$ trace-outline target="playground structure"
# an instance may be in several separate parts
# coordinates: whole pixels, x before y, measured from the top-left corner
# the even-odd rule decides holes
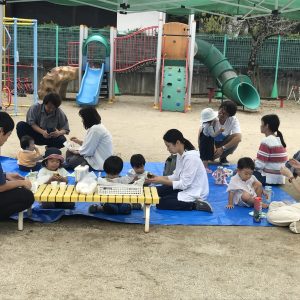
[[[3,40],[3,54],[1,53],[2,66],[0,82],[0,89],[1,93],[0,106],[6,109],[13,104],[14,108],[13,116],[19,114],[18,107],[19,109],[18,96],[26,96],[26,93],[33,93],[33,98],[34,102],[38,102],[37,89],[37,20],[3,17],[3,24],[4,31]],[[22,31],[19,29],[23,27],[31,27],[33,32],[32,35],[33,63],[28,66],[28,61],[24,63],[20,62],[19,47],[19,39],[22,43]],[[25,69],[33,69],[33,83],[29,75],[23,78],[18,76],[21,68]],[[12,58],[14,62],[11,62]],[[10,54],[13,53],[13,56]]]

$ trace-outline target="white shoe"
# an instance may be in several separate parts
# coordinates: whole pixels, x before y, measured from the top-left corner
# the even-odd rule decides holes
[[[300,219],[299,221],[295,221],[290,224],[289,227],[290,231],[294,232],[292,233],[300,234]]]

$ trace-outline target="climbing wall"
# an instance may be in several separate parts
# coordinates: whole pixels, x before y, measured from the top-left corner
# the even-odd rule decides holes
[[[185,60],[181,64],[177,61],[177,65],[166,65],[164,69],[163,78],[162,95],[161,106],[161,110],[166,111],[175,111],[184,112],[185,110],[186,83],[186,77]]]

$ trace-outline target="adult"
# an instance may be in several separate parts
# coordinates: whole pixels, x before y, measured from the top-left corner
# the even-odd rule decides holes
[[[59,95],[54,93],[48,93],[44,98],[42,104],[38,103],[35,104],[30,107],[27,113],[26,122],[22,121],[17,124],[17,134],[20,140],[23,136],[27,135],[32,137],[37,145],[45,145],[49,147],[63,148],[66,140],[65,135],[69,133],[69,127],[68,120],[66,116],[63,111],[59,108],[61,104],[61,99]]]
[[[210,205],[206,200],[209,193],[209,188],[207,174],[198,152],[190,142],[184,138],[182,133],[176,129],[169,129],[163,137],[164,142],[169,152],[177,155],[176,167],[174,173],[169,176],[155,176],[147,181],[151,183],[163,184],[157,188],[160,201],[156,208],[168,210],[203,210],[212,212],[212,209]]]
[[[79,165],[84,164],[88,164],[92,169],[97,170],[103,170],[103,164],[106,159],[113,154],[112,137],[110,133],[101,122],[101,118],[97,111],[95,107],[91,107],[80,108],[79,114],[82,119],[83,125],[86,130],[87,130],[86,135],[83,141],[78,139],[77,137],[72,137],[71,140],[80,146],[79,150],[68,150],[66,154],[66,168],[72,169]]]
[[[236,118],[237,106],[233,101],[229,100],[223,102],[220,106],[218,112],[218,119],[214,120],[213,124],[213,128],[214,132],[221,132],[216,136],[214,137],[212,142],[205,141],[205,136],[202,132],[202,128],[200,126],[199,135],[199,145],[200,153],[204,153],[206,158],[208,157],[214,160],[219,158],[221,164],[226,165],[230,164],[228,163],[227,156],[233,153],[237,148],[242,138],[240,126],[238,119]]]
[[[21,176],[15,173],[7,173],[3,172],[2,166],[0,162],[0,220],[7,218],[13,214],[20,212],[28,208],[33,204],[34,200],[34,194],[30,191],[31,185],[30,181],[26,180]],[[5,112],[0,112],[0,148],[6,142],[14,128],[14,122],[12,118]]]
[[[281,167],[284,165],[288,158],[286,151],[286,145],[282,134],[279,130],[280,121],[278,116],[274,114],[270,114],[262,117],[260,131],[266,136],[261,142],[255,161],[255,169],[254,174],[257,179],[264,185],[269,184],[285,184],[285,178],[280,172]]]
[[[295,233],[300,233],[300,203],[292,203],[272,201],[270,205],[267,215],[267,220],[272,224],[278,226],[289,226],[290,230]],[[300,194],[300,185],[296,178],[294,177],[292,172],[286,167],[282,167],[280,171],[283,176],[287,177],[289,181],[294,187]]]

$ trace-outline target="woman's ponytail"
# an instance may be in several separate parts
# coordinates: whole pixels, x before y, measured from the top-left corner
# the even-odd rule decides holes
[[[170,129],[164,134],[163,139],[167,142],[171,143],[175,145],[177,141],[180,141],[184,146],[184,150],[190,151],[191,150],[195,150],[195,148],[190,141],[184,138],[182,133],[179,130],[175,129]]]
[[[195,148],[191,142],[189,140],[185,139],[184,139],[183,143],[184,145],[184,149],[188,151],[193,150],[195,150]]]
[[[277,134],[276,134],[278,138],[279,136],[281,143],[284,148],[286,148],[286,144],[283,137],[282,133],[278,130],[277,129]]]

